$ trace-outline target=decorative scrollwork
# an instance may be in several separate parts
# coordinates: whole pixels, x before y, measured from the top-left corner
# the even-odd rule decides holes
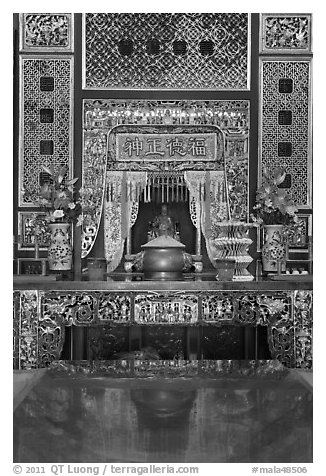
[[[212,20],[208,28],[204,14],[167,13],[163,14],[143,13],[87,13],[85,17],[85,29],[84,33],[85,43],[85,87],[91,89],[120,88],[201,89],[248,89],[248,53],[249,23],[247,14],[237,13],[212,14]]]
[[[52,361],[60,359],[61,354],[63,346],[65,339],[65,326],[59,323],[55,319],[51,319],[47,316],[44,318],[40,315],[38,326],[38,365],[41,367],[48,366]]]
[[[268,337],[269,347],[272,357],[278,359],[285,365],[291,367],[295,365],[294,340],[293,304],[293,298],[291,293],[275,293],[277,294],[263,295],[259,296],[260,312],[268,322]]]
[[[86,257],[91,250],[95,241],[102,214],[105,174],[107,159],[107,134],[100,130],[94,130],[92,131],[85,131],[84,138],[83,165],[82,188],[81,192],[83,221],[82,230],[82,258]]]
[[[64,325],[68,326],[75,325],[89,325],[95,323],[97,320],[97,300],[96,296],[90,293],[74,293],[70,294],[53,292],[54,293],[45,293],[42,300],[42,309],[44,318],[55,319]]]
[[[262,314],[261,314],[257,295],[249,293],[246,295],[240,295],[237,300],[237,310],[235,316],[235,321],[242,324],[255,325],[265,325],[268,323]]]

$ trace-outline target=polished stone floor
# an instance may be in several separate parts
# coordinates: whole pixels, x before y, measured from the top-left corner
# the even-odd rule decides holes
[[[96,374],[84,375],[76,373],[49,373],[42,376],[19,403],[14,413],[14,462],[48,462],[52,463],[77,462],[82,463],[129,462],[141,463],[152,462],[243,463],[254,462],[305,463],[312,462],[312,391],[290,372],[280,377],[256,374],[246,378],[230,373],[217,379],[209,377],[181,378],[112,378]]]

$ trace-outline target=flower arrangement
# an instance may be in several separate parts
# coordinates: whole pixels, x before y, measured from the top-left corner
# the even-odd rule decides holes
[[[284,182],[286,174],[285,170],[282,168],[278,168],[272,171],[269,171],[265,168],[263,172],[261,187],[257,190],[256,197],[256,204],[253,208],[255,214],[251,214],[251,218],[256,225],[264,224],[265,225],[283,225],[287,226],[294,225],[298,222],[298,218],[296,214],[297,208],[293,201],[288,195],[285,189],[278,187]]]
[[[73,222],[77,219],[81,212],[81,206],[79,202],[74,199],[74,185],[79,178],[65,179],[65,176],[68,170],[66,166],[61,167],[59,171],[56,173],[52,164],[49,168],[42,165],[43,170],[50,175],[50,181],[40,186],[38,203],[40,207],[44,208],[46,211],[46,220],[49,222]]]

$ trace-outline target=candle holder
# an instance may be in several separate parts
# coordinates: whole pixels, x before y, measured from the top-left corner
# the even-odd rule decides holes
[[[89,258],[87,259],[88,269],[88,277],[90,281],[103,281],[105,276],[106,268],[106,259],[104,258],[98,258],[92,257],[94,258]]]

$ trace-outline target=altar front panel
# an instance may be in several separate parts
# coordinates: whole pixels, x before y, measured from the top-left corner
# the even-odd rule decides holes
[[[247,292],[231,290],[219,291],[205,290],[204,282],[195,293],[186,287],[182,290],[148,291],[140,290],[124,291],[59,291],[16,291],[14,297],[14,328],[16,329],[14,347],[14,363],[19,368],[34,368],[46,366],[52,361],[60,358],[64,343],[66,326],[88,327],[97,326],[105,326],[113,332],[116,327],[133,329],[158,325],[166,327],[168,332],[173,332],[174,325],[193,329],[195,333],[208,326],[267,326],[268,345],[272,358],[276,358],[288,367],[310,368],[312,363],[312,291],[287,290],[281,291],[270,290],[258,291],[254,285],[252,290]]]

